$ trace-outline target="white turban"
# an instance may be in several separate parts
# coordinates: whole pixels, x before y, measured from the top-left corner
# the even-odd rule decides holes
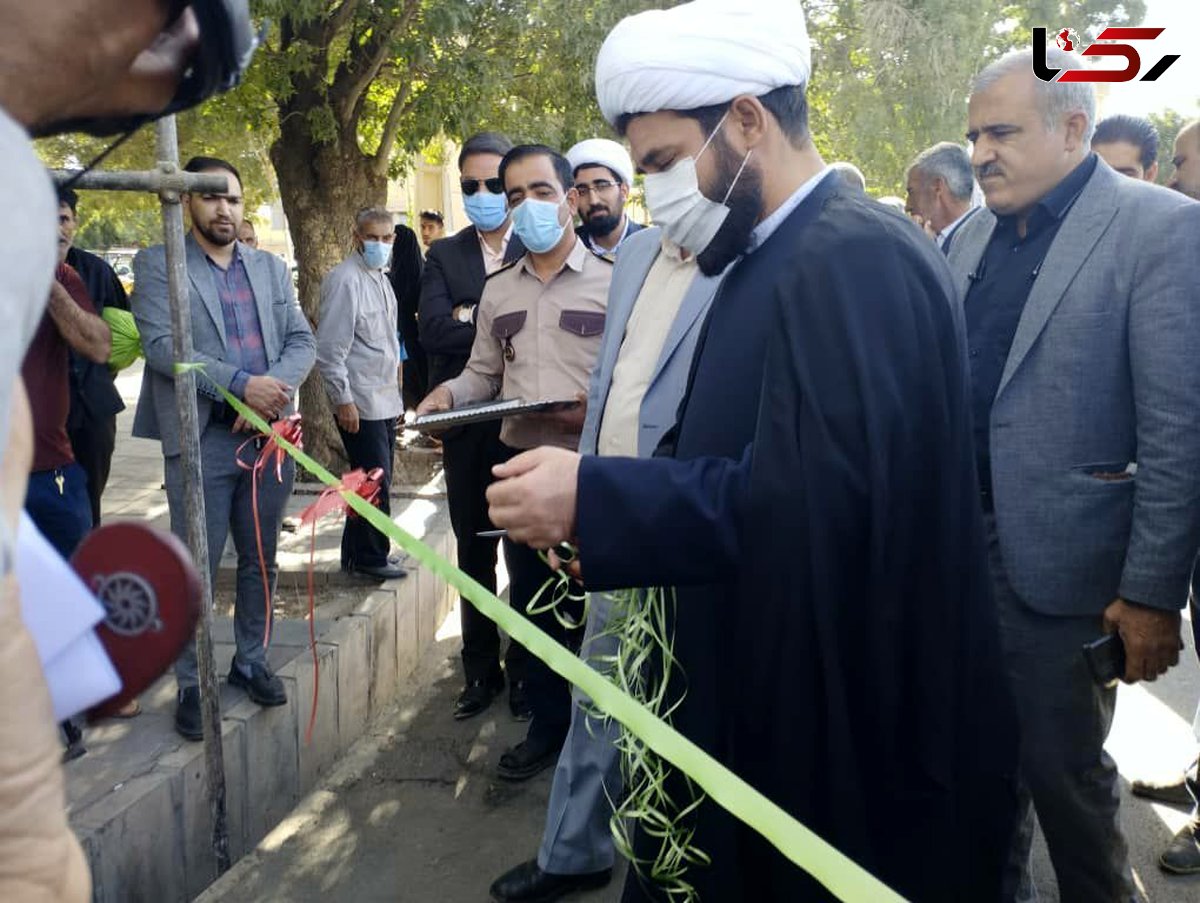
[[[622,145],[609,139],[594,138],[581,141],[574,146],[565,154],[574,172],[585,166],[604,166],[618,176],[625,185],[632,185],[634,169],[630,155]]]
[[[800,0],[696,0],[665,10],[651,10],[625,18],[609,33],[597,57],[595,81],[598,102],[605,119],[612,125],[622,115],[668,110],[679,111],[724,103],[742,94],[760,96],[780,87],[806,85],[811,71],[810,44]]]

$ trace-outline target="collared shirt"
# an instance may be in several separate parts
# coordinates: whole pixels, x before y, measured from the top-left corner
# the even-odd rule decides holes
[[[399,385],[400,345],[396,330],[397,302],[392,285],[381,269],[368,267],[361,252],[356,251],[324,277],[321,287],[320,319],[317,331],[317,365],[331,403],[336,406],[353,403],[364,421],[393,420],[403,412],[403,404]]]
[[[587,391],[590,375],[597,359],[604,326],[612,265],[588,251],[583,242],[577,239],[561,270],[545,282],[536,274],[530,254],[487,279],[478,308],[476,333],[470,359],[460,375],[444,384],[452,394],[455,407],[496,399],[534,401],[571,399]],[[547,444],[576,450],[580,432],[567,432],[557,423],[534,416],[504,418],[501,428],[501,440],[512,448],[526,449]]]
[[[1098,156],[1092,153],[1036,204],[1026,220],[1026,233],[1023,238],[1018,235],[1018,216],[998,216],[996,227],[971,281],[964,303],[971,373],[976,457],[985,507],[990,506],[990,414],[1025,305],[1043,262],[1066,215],[1094,172]]]
[[[610,387],[603,411],[597,445],[597,454],[607,456],[638,457],[641,405],[659,363],[666,340],[687,292],[698,272],[694,254],[683,260],[676,246],[663,239],[661,251],[648,272],[627,324],[613,372]]]
[[[757,225],[751,233],[750,243],[745,253],[749,254],[761,247],[788,217],[812,193],[831,169],[827,166],[804,183],[774,211]]]
[[[937,234],[936,239],[939,248],[945,252],[947,251],[947,243],[957,230],[971,215],[977,211],[978,207],[969,207],[966,211]]]
[[[500,247],[498,251],[493,250],[481,232],[477,231],[477,237],[481,246],[486,274],[490,275],[503,268],[505,255],[513,232],[513,227],[511,223],[502,238]]]
[[[621,246],[630,234],[631,222],[628,216],[624,214],[623,218],[624,226],[620,239],[611,249],[605,248],[595,243],[592,235],[585,230],[581,232],[580,236],[589,250],[598,256],[610,260],[615,260],[616,255]]]
[[[238,248],[235,242],[232,260],[228,268],[223,268],[206,255],[206,259],[215,284],[223,316],[226,338],[226,361],[239,369],[230,386],[235,395],[243,396],[250,376],[266,374],[269,366],[255,297]]]

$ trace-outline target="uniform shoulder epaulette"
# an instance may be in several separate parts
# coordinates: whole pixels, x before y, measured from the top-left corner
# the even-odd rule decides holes
[[[513,268],[523,259],[520,257],[509,263],[505,264],[499,269],[489,274],[485,278],[485,283],[495,277]]]

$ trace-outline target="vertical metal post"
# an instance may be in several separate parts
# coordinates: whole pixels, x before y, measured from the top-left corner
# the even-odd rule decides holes
[[[212,820],[212,846],[219,875],[228,870],[230,865],[227,823],[219,690],[211,635],[213,594],[209,551],[219,555],[222,550],[208,550],[200,451],[200,425],[198,421],[195,371],[176,373],[174,381],[181,425],[181,457],[188,546],[200,575],[203,595],[203,611],[197,630],[196,642],[204,739],[207,786]],[[174,357],[177,362],[191,362],[193,355],[184,225],[179,191],[163,190],[160,194],[163,221]],[[160,171],[169,175],[177,173],[179,165],[178,143],[175,116],[160,119],[156,126],[157,150]]]

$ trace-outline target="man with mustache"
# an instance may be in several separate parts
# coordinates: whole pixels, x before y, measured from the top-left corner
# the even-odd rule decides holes
[[[232,164],[216,158],[194,157],[184,167],[187,172],[221,174],[229,179],[225,194],[187,194],[182,197],[193,227],[185,240],[195,361],[204,365],[206,376],[197,380],[198,416],[210,566],[214,585],[226,539],[232,534],[238,557],[234,628],[237,650],[227,679],[263,707],[286,704],[285,686],[268,666],[264,641],[276,573],[275,550],[296,467],[289,458],[282,466],[282,480],[271,470],[260,479],[255,513],[250,469],[261,445],[252,427],[226,403],[209,380],[226,388],[269,422],[293,412],[294,393],[315,362],[315,339],[295,297],[287,265],[278,257],[236,241],[243,210],[241,176]],[[135,436],[161,440],[172,531],[186,537],[180,422],[174,383],[174,361],[165,249],[161,244],[140,252],[134,260],[135,285],[130,304],[141,335],[147,363],[132,432]],[[187,740],[200,740],[203,736],[196,655],[193,641],[176,662],[178,694],[174,728]],[[261,575],[256,531],[260,534],[269,581],[266,588]]]
[[[627,17],[609,34],[597,58],[596,85],[601,112],[626,137],[645,180],[647,206],[664,236],[692,253],[704,275],[727,271],[700,336],[677,419],[652,458],[584,456],[562,449],[538,448],[495,468],[499,480],[488,490],[492,518],[511,538],[541,548],[577,540],[577,571],[591,590],[674,586],[663,627],[672,651],[646,649],[656,679],[668,673],[670,719],[681,732],[909,900],[996,900],[1013,821],[1015,740],[990,597],[971,448],[969,397],[959,308],[944,256],[917,230],[837,178],[824,164],[808,127],[809,42],[802,9],[794,0],[736,3],[705,0]],[[665,818],[681,820],[666,841],[701,851],[681,878],[704,900],[806,901],[830,898],[818,883],[671,769]],[[664,853],[662,820],[639,823],[633,847],[640,863]],[[680,886],[661,887],[631,867],[626,900],[671,898]]]
[[[1111,633],[1118,633],[1125,649],[1124,681],[1152,681],[1178,661],[1181,616],[1200,536],[1200,372],[1194,362],[1200,339],[1200,207],[1172,191],[1116,173],[1090,148],[1097,106],[1091,84],[1036,79],[1032,51],[1008,54],[978,74],[969,101],[967,138],[987,207],[965,224],[947,257],[964,299],[974,411],[975,451],[1001,637],[1022,733],[1022,823],[1009,865],[1008,888],[1019,900],[1030,897],[1029,856],[1035,809],[1053,861],[1061,899],[1124,903],[1135,896],[1121,829],[1116,767],[1103,748],[1114,714],[1117,689],[1094,682],[1080,648]],[[1076,55],[1048,48],[1048,64],[1069,71],[1083,66]]]
[[[597,138],[584,140],[573,146],[566,154],[574,173],[575,187],[579,197],[579,215],[582,222],[576,231],[588,249],[599,256],[614,260],[621,245],[627,238],[645,227],[628,218],[625,209],[633,177],[633,164],[626,149],[615,141]]]

